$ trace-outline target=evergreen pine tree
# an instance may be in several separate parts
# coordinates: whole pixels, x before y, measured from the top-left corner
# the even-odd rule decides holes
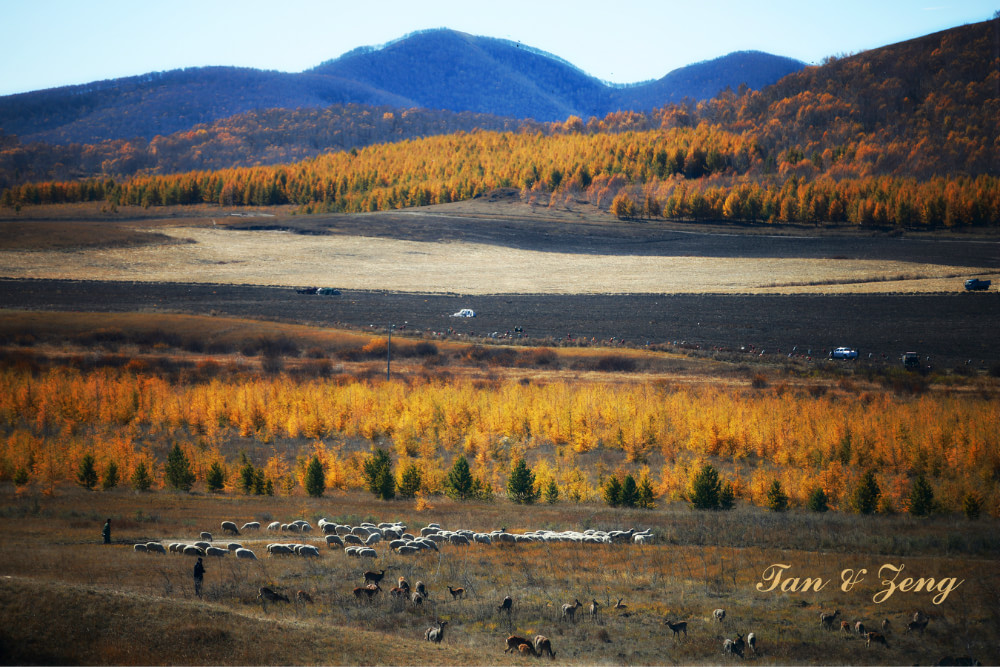
[[[692,478],[689,495],[689,500],[695,509],[717,509],[719,505],[719,498],[721,490],[721,483],[716,470],[712,465],[706,464]]]
[[[368,491],[382,499],[387,500],[395,497],[395,481],[392,474],[392,463],[390,454],[386,449],[376,448],[371,457],[367,459],[363,466],[362,473]]]
[[[910,495],[910,504],[909,511],[912,515],[921,517],[927,516],[933,512],[934,508],[934,494],[932,488],[923,475],[919,475],[913,484]]]
[[[274,486],[271,480],[267,479],[265,484],[264,495],[270,496],[274,496]]]
[[[638,507],[645,509],[653,509],[655,506],[655,494],[651,483],[648,476],[644,475],[639,483],[638,490]]]
[[[77,477],[78,484],[91,491],[96,485],[98,481],[98,475],[95,466],[95,457],[90,453],[86,453],[81,461]]]
[[[240,469],[240,489],[246,494],[254,493],[255,484],[257,476],[255,466],[247,459],[244,453],[242,460],[243,464]]]
[[[518,459],[515,463],[510,474],[507,486],[508,496],[514,503],[531,504],[540,496],[534,488],[534,475],[523,459]]]
[[[621,498],[620,503],[622,507],[633,508],[638,504],[638,488],[634,477],[630,474],[626,474],[621,486]]]
[[[979,517],[981,510],[981,502],[978,495],[973,492],[969,492],[963,499],[963,514],[970,520],[974,520]]]
[[[462,500],[468,499],[474,497],[475,493],[475,481],[472,476],[467,459],[463,456],[459,456],[455,461],[445,480],[445,490],[447,495],[453,499]]]
[[[28,472],[26,468],[22,466],[18,468],[14,475],[13,480],[16,486],[23,486],[27,484],[29,480],[29,476]]]
[[[415,463],[410,463],[403,471],[400,476],[397,486],[398,495],[402,498],[413,498],[420,489],[422,481],[422,477],[420,469]]]
[[[325,475],[323,467],[317,456],[313,456],[307,468],[305,480],[305,487],[307,492],[310,497],[321,497],[325,490]]]
[[[151,487],[153,481],[145,461],[140,461],[136,467],[131,479],[131,483],[134,489],[141,492],[148,491]]]
[[[206,484],[208,492],[219,492],[223,490],[225,483],[225,472],[221,464],[217,461],[211,465],[206,477]]]
[[[873,471],[869,470],[855,488],[851,495],[850,502],[851,508],[856,512],[862,514],[871,514],[876,511],[881,491],[879,487]]]
[[[545,501],[549,504],[554,504],[558,502],[559,494],[559,489],[554,477],[549,482],[545,489]]]
[[[612,507],[618,507],[621,503],[621,498],[622,486],[616,476],[610,476],[605,483],[602,490],[602,494],[606,504]]]
[[[267,480],[264,473],[263,469],[259,468],[255,468],[254,470],[253,491],[254,495],[264,495],[266,491]]]
[[[724,510],[732,510],[735,506],[735,491],[731,483],[727,482],[723,485],[719,495],[719,509]]]
[[[175,444],[168,456],[165,472],[167,483],[173,488],[184,491],[190,491],[195,481],[195,474],[191,471],[189,461],[178,443]]]
[[[779,480],[774,480],[767,492],[766,497],[768,507],[771,511],[778,512],[784,512],[788,507],[789,499],[783,490]]]
[[[102,479],[102,490],[107,490],[117,487],[119,480],[119,473],[117,464],[114,461],[110,461],[105,469]]]
[[[393,475],[391,467],[383,467],[378,474],[376,481],[377,489],[376,496],[383,500],[392,500],[395,496],[395,479]]]
[[[810,510],[814,512],[825,512],[829,510],[828,502],[828,498],[822,487],[816,487],[810,494],[807,501],[807,505]]]

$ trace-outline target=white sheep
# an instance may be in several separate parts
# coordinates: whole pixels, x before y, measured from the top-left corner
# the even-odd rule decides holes
[[[142,543],[138,543],[133,546],[135,552],[139,552],[146,553],[148,550],[146,544]]]
[[[277,531],[280,529],[281,523],[278,521],[274,521],[270,523],[269,523],[267,527],[267,530],[272,531]]]
[[[147,551],[151,553],[155,553],[166,554],[166,550],[163,545],[157,542],[147,542],[146,545]]]
[[[241,531],[260,530],[261,526],[260,522],[252,521],[254,522],[246,522],[240,529]]]
[[[239,559],[258,560],[255,554],[251,549],[241,548],[235,551],[235,557]]]
[[[239,530],[235,522],[229,521],[224,521],[220,523],[223,533],[239,535]]]
[[[217,547],[211,546],[204,550],[207,556],[223,557],[228,554],[230,550]]]
[[[360,557],[373,558],[377,558],[377,551],[374,549],[369,547],[365,547],[358,550],[357,555]]]
[[[184,545],[182,552],[184,555],[195,556],[205,556],[205,550],[197,546],[193,545]]]
[[[233,542],[232,542],[227,545],[228,550],[232,552],[233,552],[241,548],[242,548],[242,544]]]
[[[331,549],[335,545],[339,547],[344,546],[344,543],[340,536],[335,534],[330,534],[326,536],[326,543]]]
[[[211,543],[206,541],[199,541],[194,543],[194,547],[195,546],[204,550],[211,546]]]
[[[204,531],[200,533],[200,537],[202,541],[212,542],[213,538],[211,533],[206,531]]]

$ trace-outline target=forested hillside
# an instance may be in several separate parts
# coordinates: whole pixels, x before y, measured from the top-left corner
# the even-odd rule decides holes
[[[665,106],[650,113],[621,112],[583,121],[580,117],[516,132],[479,131],[371,146],[359,151],[326,154],[294,164],[193,172],[170,176],[143,175],[116,181],[105,177],[84,182],[21,185],[4,192],[0,204],[9,205],[88,199],[143,206],[212,202],[229,205],[299,204],[303,211],[363,211],[454,201],[502,187],[521,188],[527,198],[555,202],[583,196],[621,216],[914,226],[1000,225],[1000,138],[1000,59],[997,55],[997,20],[951,30],[809,68],[763,91],[726,92],[707,102]]]

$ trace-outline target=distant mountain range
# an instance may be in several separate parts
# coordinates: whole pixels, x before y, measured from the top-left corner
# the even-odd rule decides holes
[[[23,143],[40,141],[53,144],[86,143],[170,134],[253,110],[311,108],[345,104],[448,110],[540,121],[561,121],[574,114],[584,119],[624,110],[645,111],[687,98],[708,99],[728,87],[736,90],[742,85],[758,90],[806,67],[801,61],[754,51],[739,52],[675,70],[658,80],[623,86],[604,83],[553,55],[514,42],[442,29],[415,33],[379,48],[360,48],[299,74],[228,67],[189,68],[0,97],[0,128],[6,135],[17,135]]]

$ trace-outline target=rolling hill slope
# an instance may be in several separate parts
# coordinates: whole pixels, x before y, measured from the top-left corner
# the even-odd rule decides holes
[[[17,135],[22,142],[85,143],[165,135],[248,111],[278,108],[326,107],[333,104],[356,104],[465,111],[542,121],[565,120],[569,115],[598,116],[617,110],[645,110],[687,97],[706,99],[728,86],[736,90],[743,82],[757,89],[805,66],[801,62],[760,53],[734,54],[672,72],[658,81],[623,87],[607,85],[557,57],[504,40],[473,36],[445,29],[412,34],[378,49],[359,49],[300,74],[227,67],[192,68],[0,97],[0,126],[7,135]]]

